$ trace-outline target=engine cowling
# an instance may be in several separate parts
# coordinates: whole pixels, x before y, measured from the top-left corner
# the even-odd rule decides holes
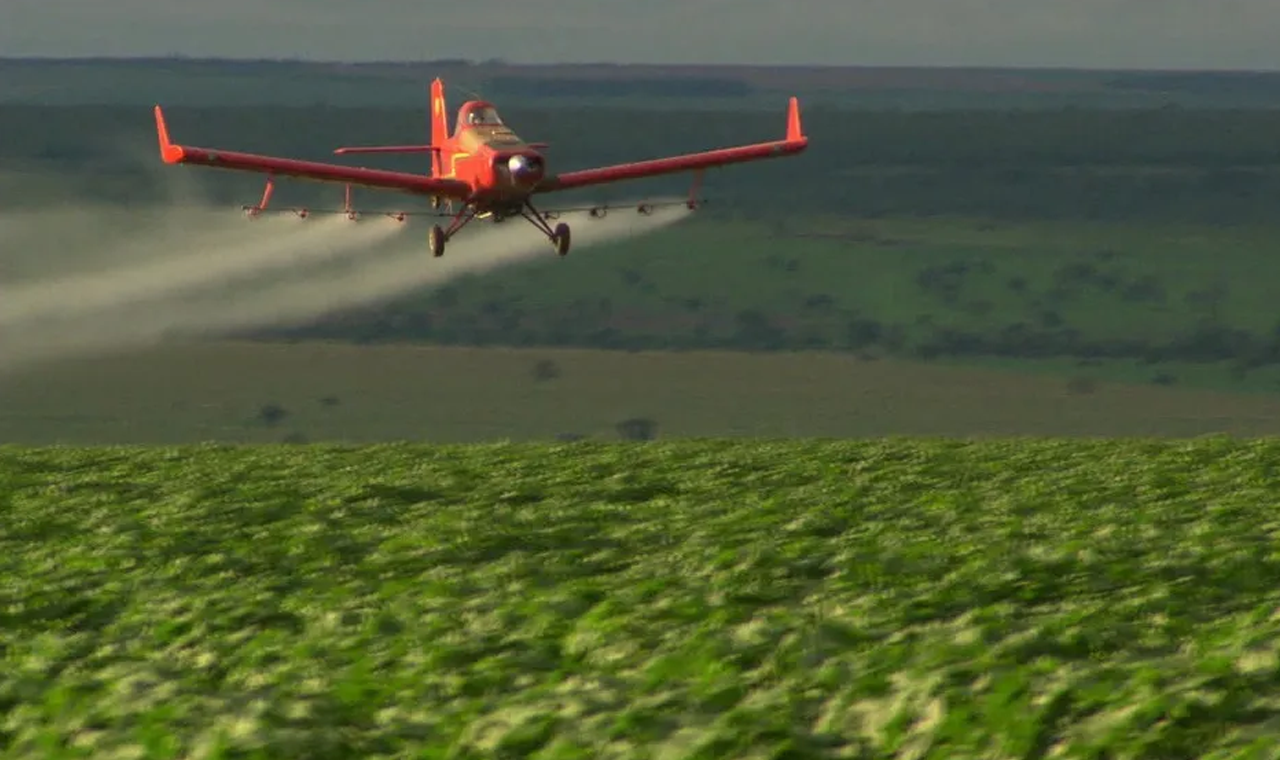
[[[514,183],[524,185],[534,184],[542,179],[545,173],[545,166],[541,157],[536,155],[518,154],[510,156],[503,161],[499,158]]]

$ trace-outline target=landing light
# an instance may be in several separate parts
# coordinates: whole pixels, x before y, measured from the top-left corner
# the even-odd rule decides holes
[[[507,167],[513,177],[526,178],[534,178],[540,176],[543,169],[541,161],[536,158],[523,155],[513,155],[507,161]]]

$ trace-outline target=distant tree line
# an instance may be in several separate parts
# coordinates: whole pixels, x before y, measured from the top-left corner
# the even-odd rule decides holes
[[[1023,320],[983,330],[933,325],[925,329],[845,312],[837,320],[816,329],[791,328],[761,310],[747,309],[728,320],[728,329],[714,330],[707,323],[690,330],[664,333],[605,327],[574,334],[550,325],[524,321],[505,326],[489,321],[468,322],[465,314],[437,324],[426,314],[407,318],[377,314],[332,316],[306,326],[255,331],[245,337],[272,340],[328,339],[364,343],[393,342],[428,342],[446,345],[508,346],[570,346],[617,350],[672,350],[723,349],[761,351],[825,350],[852,351],[869,357],[892,356],[911,358],[1132,359],[1151,364],[1166,362],[1214,363],[1232,362],[1244,371],[1280,363],[1280,325],[1264,335],[1206,319],[1164,341],[1120,336],[1089,336],[1067,324],[1050,327]]]
[[[504,96],[522,97],[562,97],[616,99],[649,97],[714,98],[732,98],[745,97],[754,93],[754,89],[750,84],[734,78],[694,77],[671,77],[653,78],[639,77],[624,79],[586,78],[547,78],[523,76],[495,76],[487,79],[486,98],[498,99]]]

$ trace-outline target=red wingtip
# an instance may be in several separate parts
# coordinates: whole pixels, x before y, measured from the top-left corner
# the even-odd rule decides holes
[[[170,139],[161,106],[157,104],[154,109],[161,159],[166,163],[172,164],[180,162],[184,156],[184,152],[181,147],[173,144]]]
[[[806,139],[803,133],[798,101],[798,97],[792,96],[789,101],[786,137],[787,141],[800,141]]]

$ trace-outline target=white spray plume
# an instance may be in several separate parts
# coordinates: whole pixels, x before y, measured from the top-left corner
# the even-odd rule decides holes
[[[0,216],[0,276],[7,258],[15,271],[0,282],[0,371],[52,359],[149,345],[169,337],[213,334],[232,330],[296,323],[336,310],[384,301],[416,290],[444,284],[459,277],[543,258],[568,270],[575,256],[588,255],[590,247],[629,236],[655,231],[686,217],[689,211],[680,205],[656,207],[650,216],[617,211],[597,220],[580,213],[563,216],[572,226],[573,244],[568,260],[559,263],[546,237],[519,218],[495,226],[475,221],[449,243],[444,258],[432,258],[427,250],[426,227],[420,220],[402,224],[374,216],[355,224],[338,215],[301,220],[287,215],[247,221],[227,212],[193,208],[174,210],[129,229],[127,216],[92,211]]]

